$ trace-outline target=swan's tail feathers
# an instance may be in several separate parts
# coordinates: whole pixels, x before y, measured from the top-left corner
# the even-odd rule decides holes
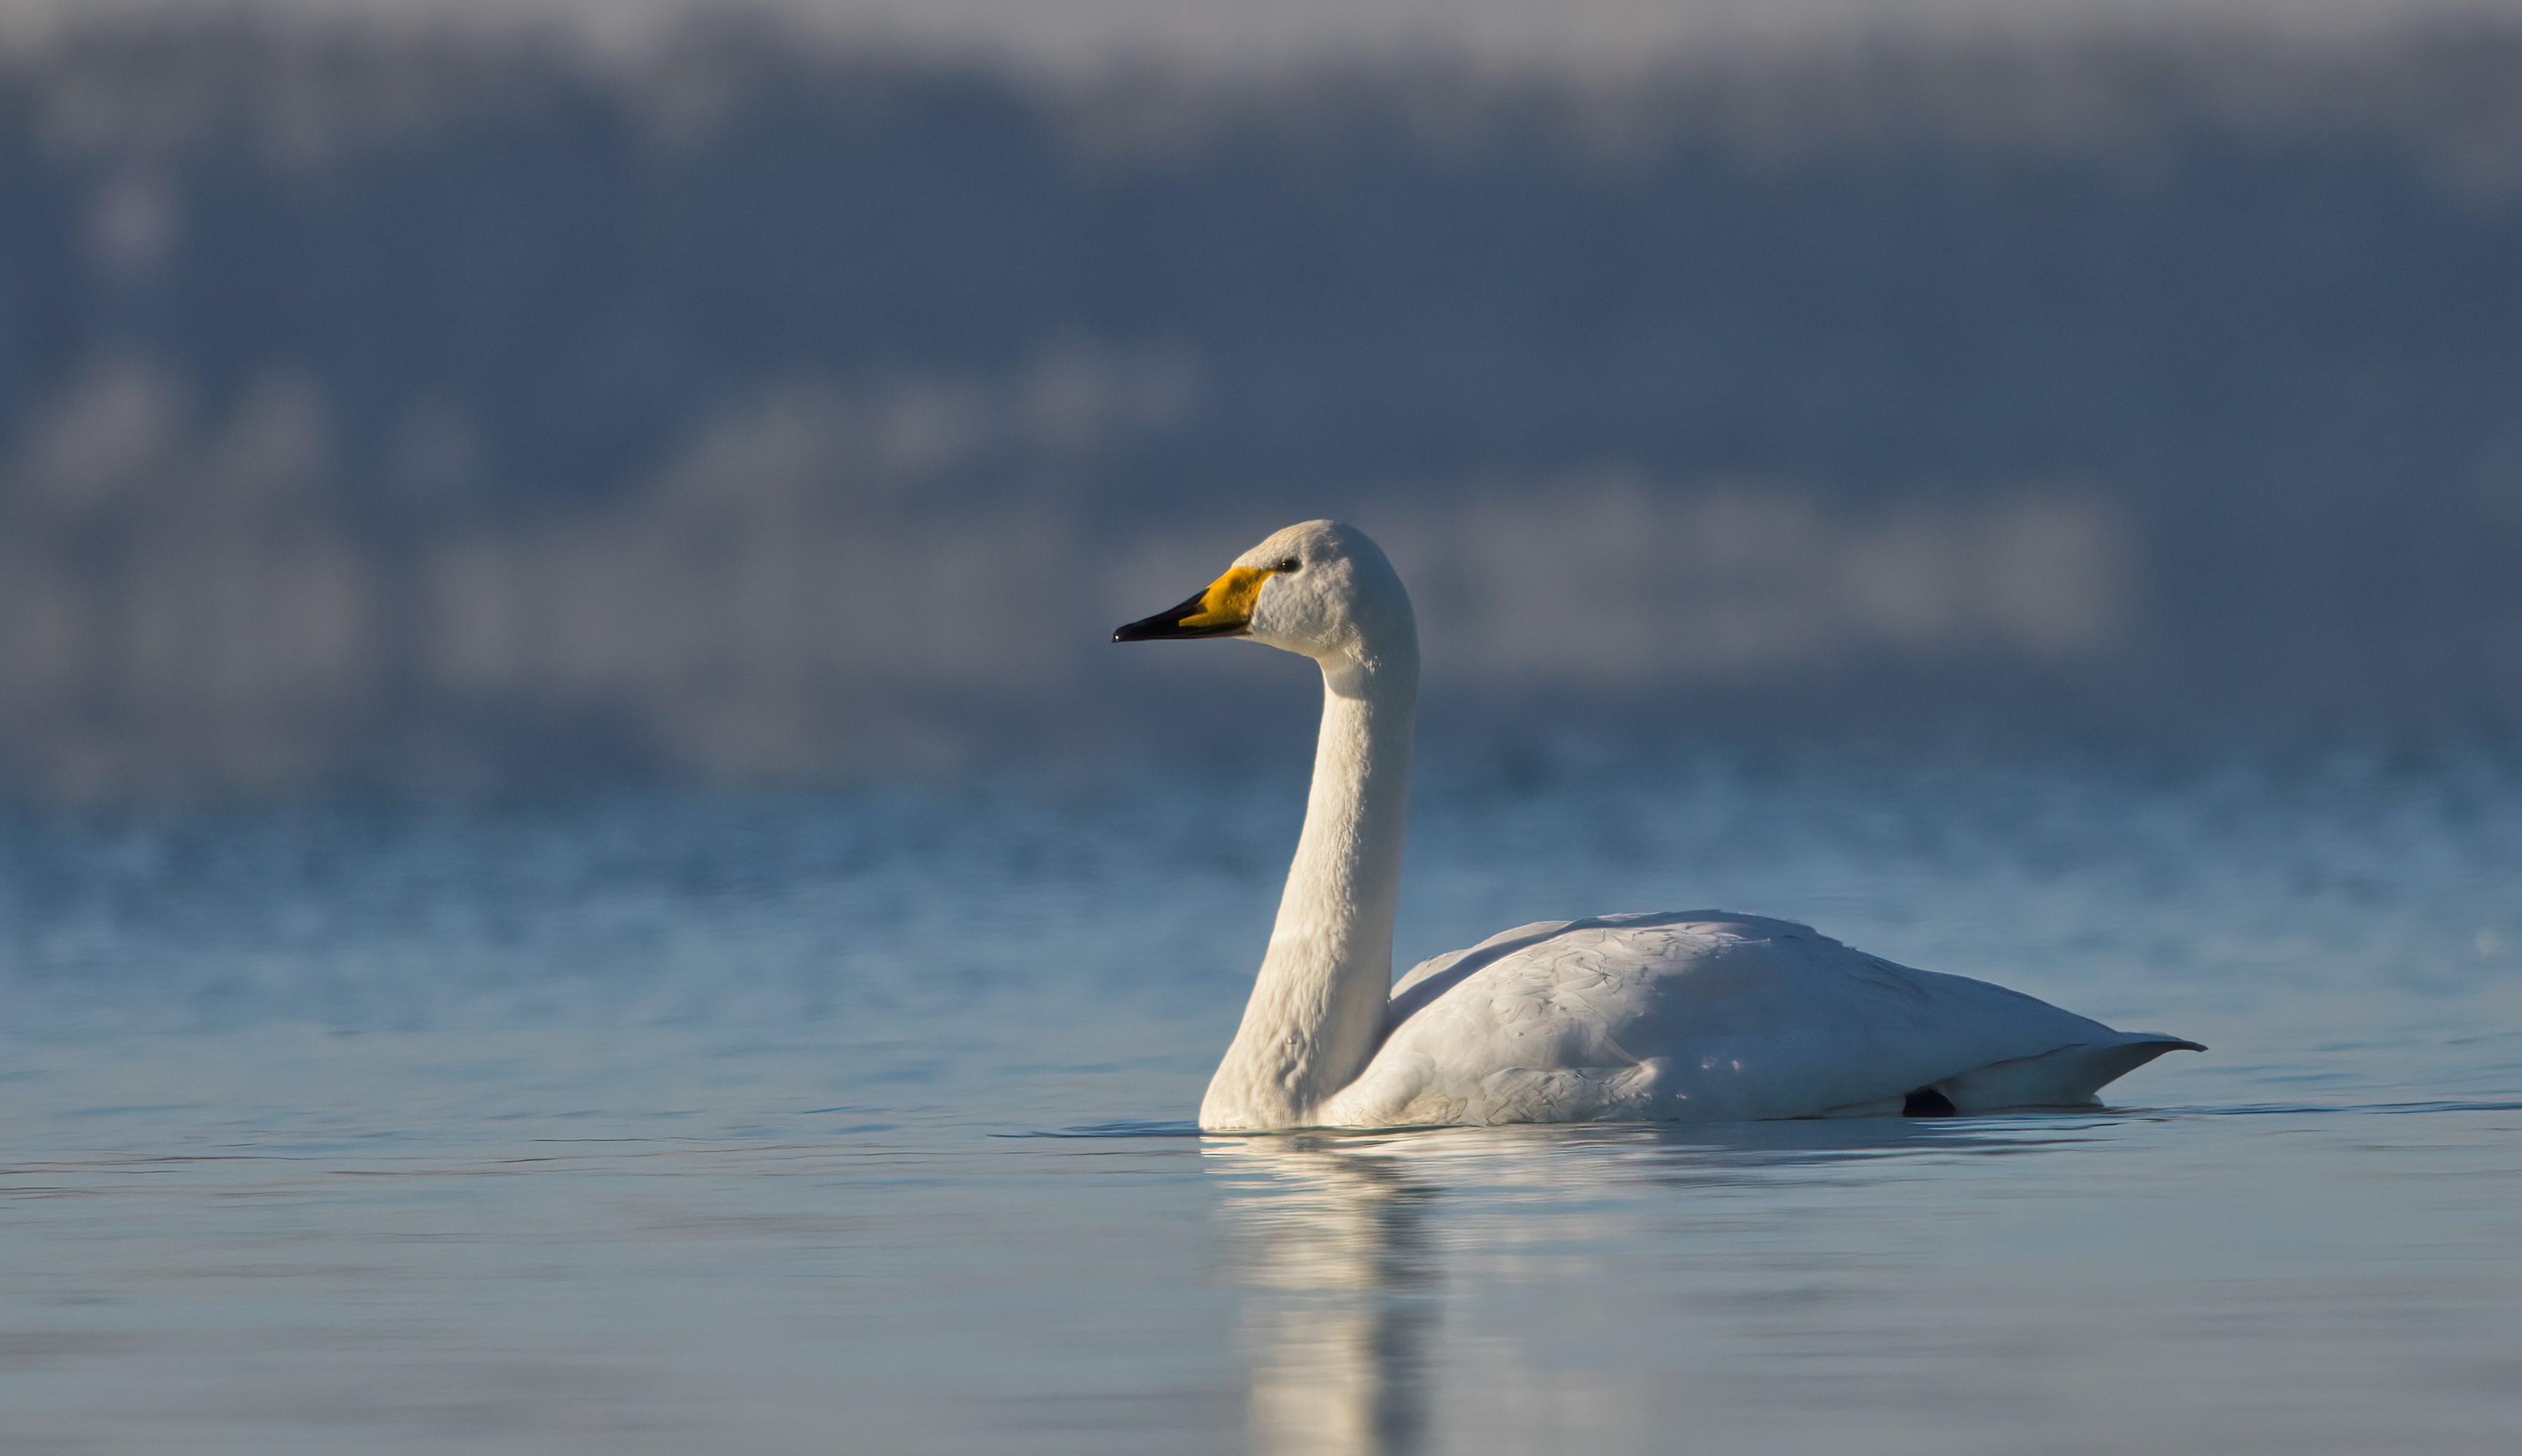
[[[2125,1033],[2116,1040],[2065,1047],[2039,1056],[1994,1063],[1932,1085],[1924,1091],[1936,1093],[1956,1112],[1967,1113],[2028,1107],[2095,1105],[2101,1087],[2172,1050],[2206,1051],[2200,1043],[2158,1033]]]

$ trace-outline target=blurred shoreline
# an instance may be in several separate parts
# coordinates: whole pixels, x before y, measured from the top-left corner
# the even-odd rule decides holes
[[[335,783],[473,790],[612,778],[788,782],[1079,759],[1301,731],[1312,704],[1243,648],[1122,653],[1109,625],[1179,597],[1273,525],[1336,513],[1382,538],[1422,600],[1434,737],[1527,733],[1836,734],[2455,731],[2522,710],[2522,23],[2482,13],[2334,46],[2244,30],[2027,42],[1948,35],[1559,79],[1377,57],[1214,86],[1195,71],[1127,67],[1063,85],[974,61],[820,43],[762,16],[698,23],[642,58],[587,56],[543,35],[236,15],[173,23],[123,18],[16,34],[0,73],[0,793],[33,801],[297,792]]]

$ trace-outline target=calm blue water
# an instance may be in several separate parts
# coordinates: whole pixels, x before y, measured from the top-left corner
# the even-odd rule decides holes
[[[2492,1452],[2522,1431],[2522,766],[2481,747],[2422,754],[1835,765],[1823,757],[1618,759],[1560,751],[1438,764],[1422,782],[1401,962],[1528,919],[1587,912],[1722,906],[1793,916],[1907,963],[1997,978],[2096,1016],[2209,1042],[2121,1082],[2108,1112],[1979,1119],[1202,1140],[1185,1124],[1238,1010],[1295,827],[1302,782],[1280,768],[771,798],[621,797],[505,810],[319,809],[101,822],[17,817],[0,841],[0,1433],[11,1452],[1305,1452],[1380,1451]]]

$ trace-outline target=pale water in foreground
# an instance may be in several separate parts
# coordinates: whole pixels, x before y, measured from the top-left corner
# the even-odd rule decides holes
[[[1436,769],[1422,784],[1401,934],[1403,963],[1521,920],[1596,911],[1721,906],[1797,917],[1895,960],[1998,979],[2106,1020],[2209,1042],[2119,1083],[2110,1111],[1978,1119],[1200,1139],[1187,1125],[1265,936],[1302,784],[1280,771],[771,799],[624,798],[497,813],[364,809],[0,826],[0,1439],[11,1452],[2506,1452],[2522,1429],[2522,767],[2485,747],[2420,755],[1863,769],[1701,757],[1638,764],[1540,753]]]

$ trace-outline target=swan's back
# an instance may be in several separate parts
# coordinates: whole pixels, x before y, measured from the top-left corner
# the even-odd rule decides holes
[[[1970,978],[1916,970],[1851,949],[1801,924],[1720,911],[1611,916],[1525,925],[1418,965],[1392,989],[1383,1043],[1365,1072],[1324,1108],[1326,1123],[1356,1125],[1609,1120],[1724,1121],[1900,1110],[1908,1095],[1931,1091],[1955,1110],[2089,1104],[2100,1085],[2172,1048],[2196,1045],[2152,1033],[2123,1033],[2022,994]]]

